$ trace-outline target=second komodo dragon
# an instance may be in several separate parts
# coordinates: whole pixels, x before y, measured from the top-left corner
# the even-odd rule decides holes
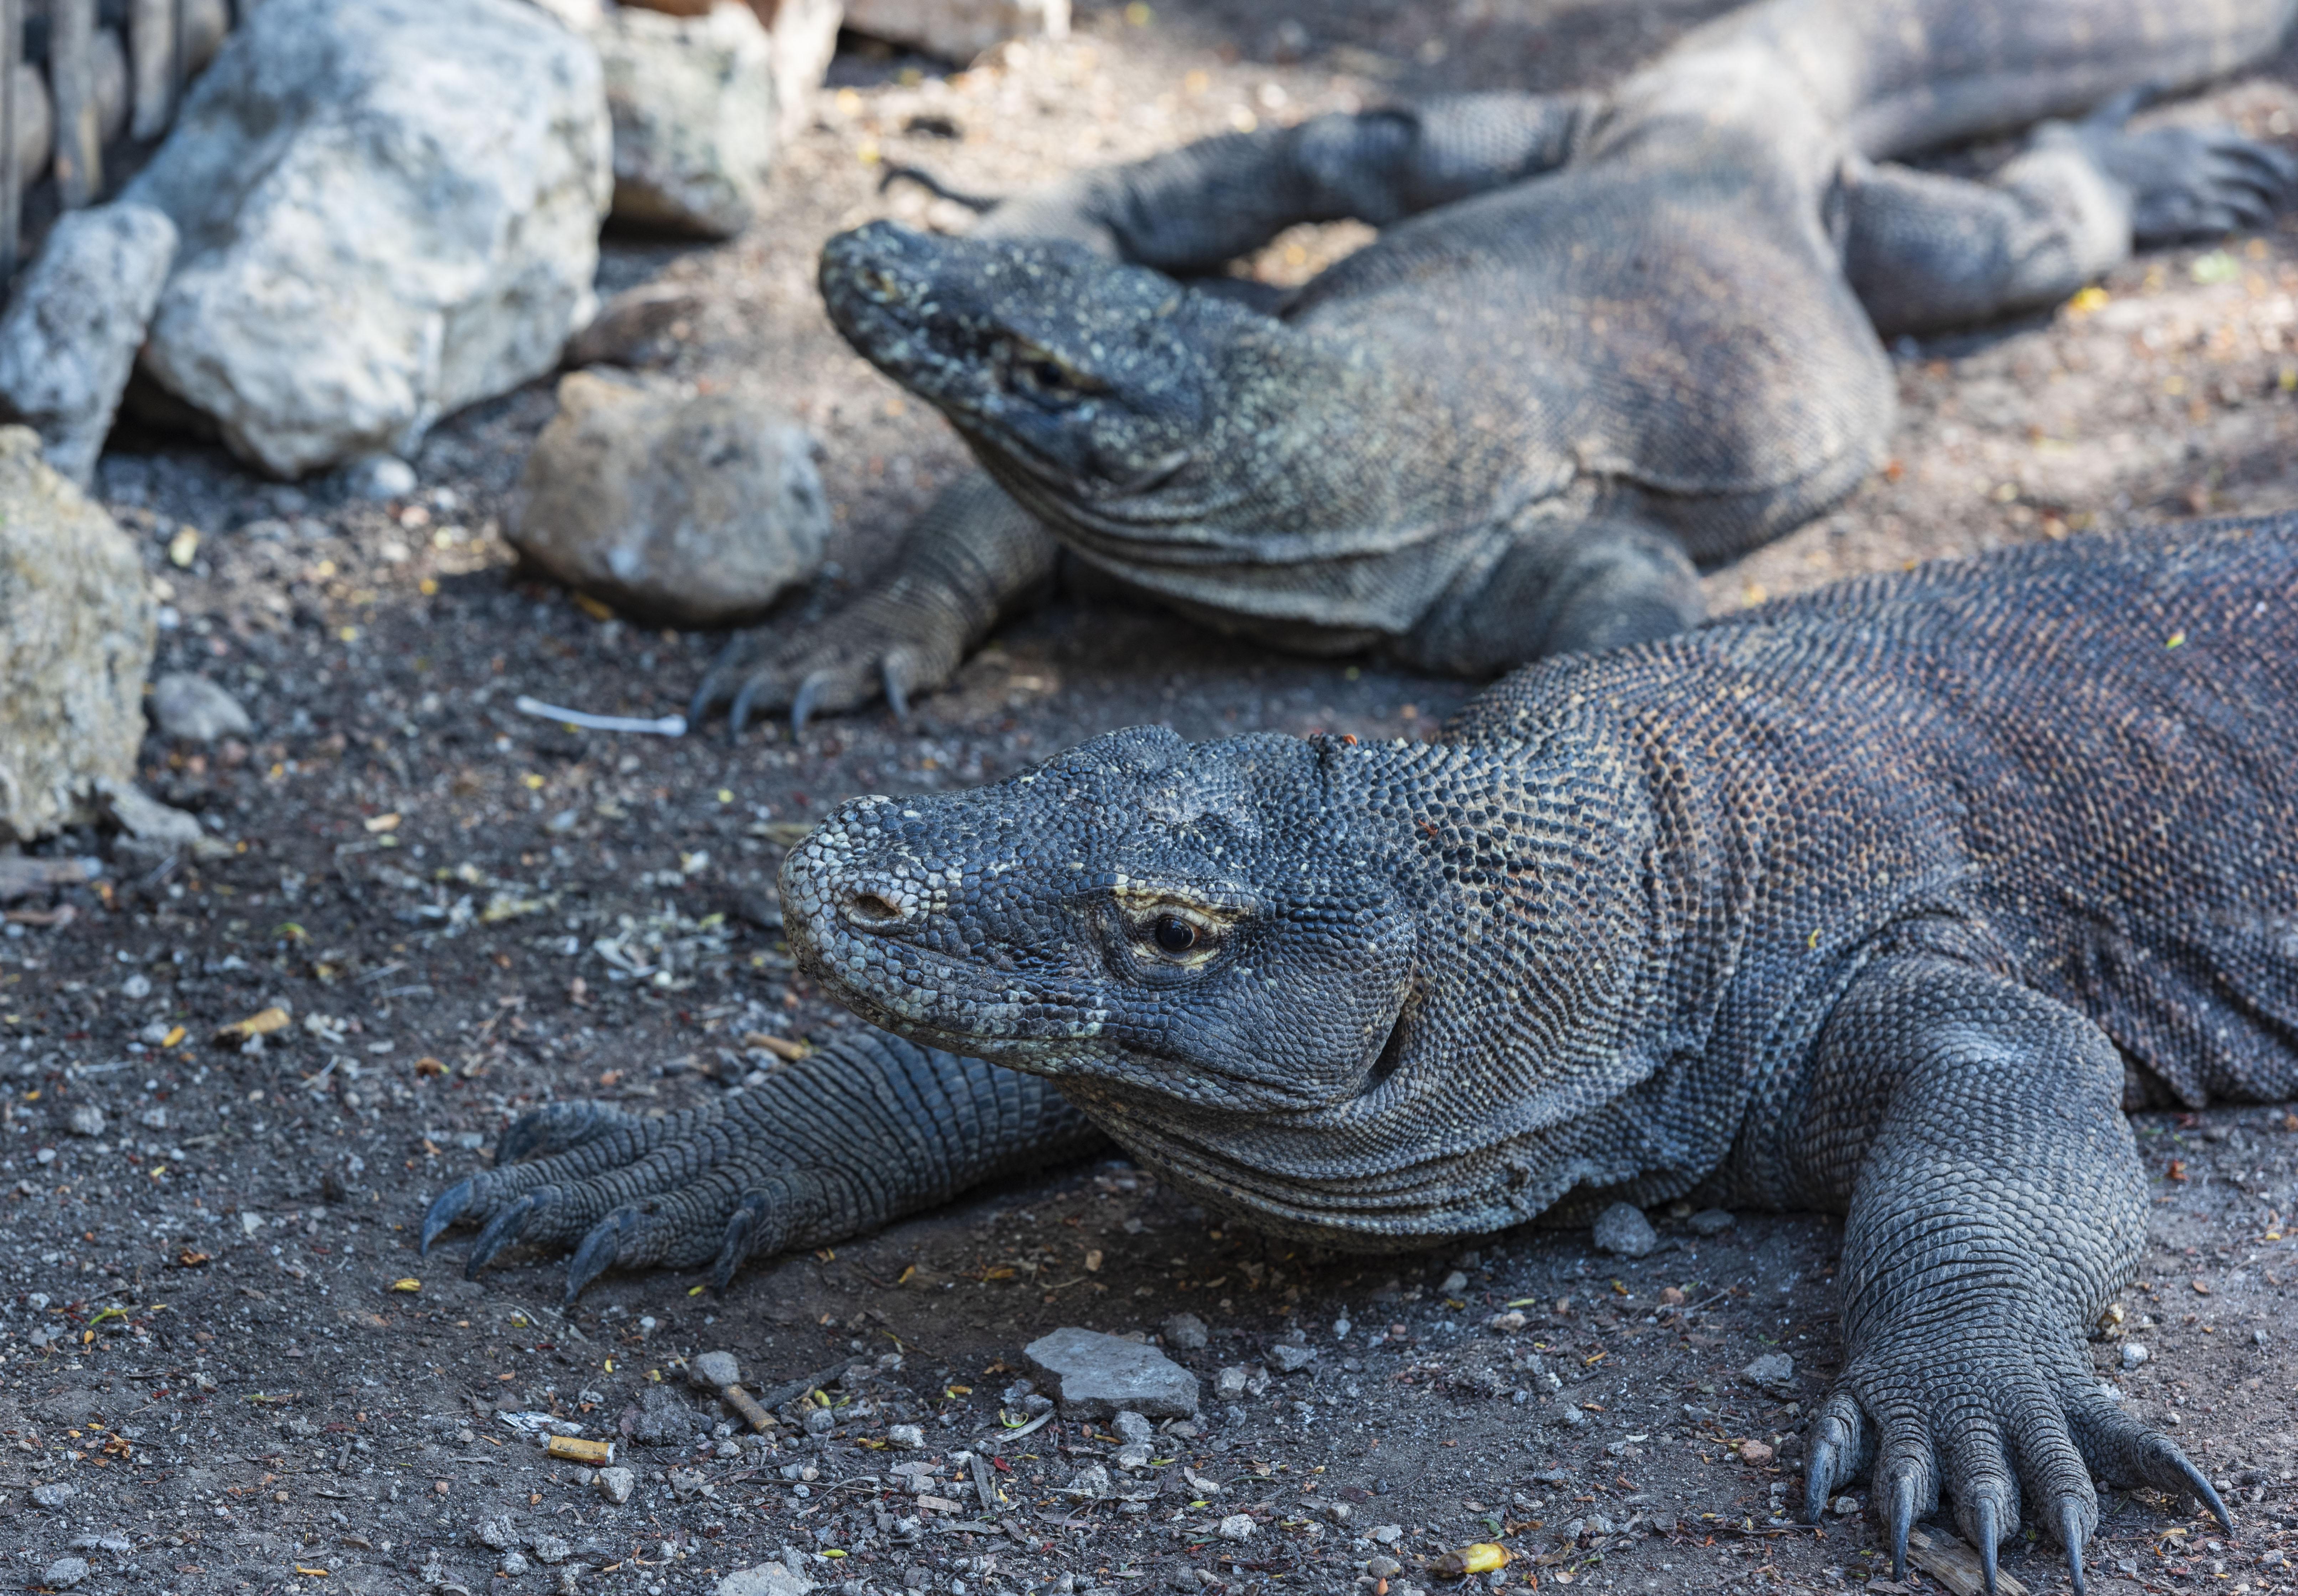
[[[2059,1538],[2073,1562],[2098,1519],[2093,1476],[2219,1499],[2171,1441],[2117,1406],[2094,1373],[2083,1332],[2130,1277],[2147,1228],[2148,1196],[2125,1104],[2289,1100],[2298,1075],[2298,517],[2067,541],[1834,586],[1651,643],[1527,666],[1486,691],[1433,744],[1256,736],[1191,747],[1162,729],[1112,733],[994,788],[846,804],[788,857],[781,889],[792,947],[830,994],[893,1034],[851,1035],[713,1108],[654,1121],[571,1103],[517,1121],[499,1158],[435,1203],[423,1240],[464,1215],[484,1220],[474,1269],[515,1241],[578,1242],[570,1293],[612,1264],[694,1265],[830,1243],[988,1178],[1115,1143],[1190,1196],[1265,1230],[1350,1248],[1394,1247],[1670,1198],[1841,1212],[1847,1367],[1812,1426],[1806,1503],[1867,1472],[1896,1546],[1942,1496],[1986,1559],[2025,1522]]]
[[[1142,162],[1087,172],[996,208],[968,238],[932,237],[880,222],[831,240],[820,270],[830,314],[859,352],[947,415],[984,467],[943,492],[866,595],[814,626],[739,637],[701,686],[693,713],[791,707],[796,719],[940,685],[998,620],[1051,578],[1063,550],[1096,581],[1277,645],[1324,654],[1379,648],[1420,668],[1485,675],[1543,655],[1659,636],[1699,618],[1695,565],[1723,561],[1823,511],[1881,459],[1895,400],[1881,334],[1959,326],[2058,301],[2143,244],[2255,224],[2288,184],[2291,157],[2224,129],[2126,130],[2135,85],[2189,86],[2271,50],[2298,0],[1768,0],[1702,28],[1604,95],[1475,95],[1204,141]],[[1267,312],[1176,278],[1216,271],[1291,224],[1345,217],[1388,229]],[[2049,123],[1985,183],[1923,172],[1889,159],[2101,105],[2088,120]]]

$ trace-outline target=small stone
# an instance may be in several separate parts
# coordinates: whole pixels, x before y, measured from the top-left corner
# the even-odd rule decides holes
[[[612,1504],[622,1505],[630,1501],[636,1482],[633,1471],[625,1467],[611,1466],[599,1470],[594,1480],[595,1489]]]
[[[32,1488],[30,1494],[32,1501],[38,1507],[54,1509],[62,1507],[77,1493],[75,1485],[67,1482],[56,1481],[40,1484]]]
[[[1126,1470],[1136,1471],[1148,1467],[1152,1460],[1152,1448],[1147,1443],[1133,1443],[1123,1446],[1117,1455],[1118,1467]]]
[[[1109,1475],[1104,1465],[1095,1463],[1080,1470],[1062,1490],[1064,1493],[1099,1501],[1113,1493]]]
[[[889,1427],[886,1436],[890,1445],[904,1451],[923,1451],[926,1443],[922,1426],[914,1424],[897,1424]]]
[[[1688,1228],[1700,1237],[1710,1237],[1735,1226],[1736,1217],[1727,1211],[1712,1208],[1696,1212],[1686,1221]]]
[[[1849,1495],[1839,1495],[1831,1502],[1831,1510],[1839,1517],[1848,1517],[1859,1511],[1860,1504],[1857,1499]]]
[[[71,1109],[68,1121],[69,1129],[73,1135],[84,1137],[95,1137],[102,1135],[105,1129],[105,1119],[100,1109],[91,1104],[79,1104]]]
[[[806,430],[732,394],[688,394],[575,371],[558,384],[559,412],[535,440],[506,521],[506,535],[529,561],[566,585],[649,621],[703,628],[753,620],[818,567],[830,528],[830,508],[815,462],[819,448]]]
[[[47,1564],[40,1583],[49,1589],[61,1590],[73,1588],[87,1579],[90,1572],[90,1566],[86,1559],[69,1555]]]
[[[499,1567],[501,1574],[508,1576],[515,1576],[525,1574],[529,1568],[528,1560],[520,1551],[515,1549],[506,1551],[501,1554]]]
[[[1654,1515],[1649,1522],[1652,1532],[1659,1535],[1673,1535],[1679,1526],[1678,1516],[1672,1512],[1663,1511]]]
[[[1628,1203],[1615,1203],[1597,1218],[1593,1227],[1593,1244],[1600,1252],[1631,1258],[1641,1258],[1649,1253],[1657,1244],[1657,1236],[1641,1210]]]
[[[1283,1373],[1291,1374],[1305,1369],[1315,1358],[1314,1351],[1307,1347],[1280,1342],[1270,1349],[1271,1360]]]
[[[1740,1371],[1742,1379],[1772,1395],[1783,1399],[1793,1396],[1796,1391],[1793,1359],[1786,1352],[1772,1352],[1757,1357]]]
[[[815,1408],[806,1414],[803,1426],[807,1435],[822,1436],[832,1434],[837,1426],[837,1417],[830,1409]]]
[[[714,1392],[725,1386],[740,1384],[740,1373],[738,1360],[731,1352],[715,1351],[698,1354],[690,1360],[689,1367],[690,1384]]]
[[[503,1551],[517,1547],[520,1538],[508,1514],[492,1518],[482,1520],[473,1526],[472,1537],[479,1544],[498,1551]]]
[[[1249,1515],[1235,1514],[1221,1518],[1218,1526],[1218,1533],[1221,1538],[1232,1541],[1244,1541],[1251,1538],[1255,1529],[1255,1522]]]
[[[532,1541],[531,1549],[535,1559],[542,1564],[554,1566],[565,1562],[573,1553],[573,1546],[568,1541],[553,1535],[538,1535]]]
[[[229,691],[205,677],[192,673],[176,672],[160,675],[154,684],[150,707],[158,730],[165,736],[179,741],[211,744],[228,736],[246,737],[253,734],[253,724],[246,709]]]
[[[1488,1327],[1500,1333],[1511,1333],[1522,1330],[1527,1323],[1526,1316],[1520,1311],[1509,1310],[1492,1316],[1486,1321]]]
[[[816,1588],[814,1582],[791,1571],[784,1561],[772,1561],[734,1571],[721,1578],[715,1587],[713,1596],[802,1596]],[[786,1549],[786,1557],[794,1558]]]
[[[2142,1343],[2126,1341],[2120,1347],[2120,1366],[2126,1370],[2135,1369],[2146,1363],[2152,1355],[2149,1347]]]
[[[661,1385],[643,1387],[631,1435],[641,1445],[659,1446],[681,1445],[692,1441],[699,1427],[698,1415],[671,1388]]]
[[[1209,1344],[1209,1329],[1204,1321],[1194,1313],[1178,1312],[1166,1319],[1161,1329],[1166,1345],[1181,1350],[1193,1351],[1204,1349]]]
[[[416,491],[418,480],[413,467],[404,459],[387,453],[377,453],[353,461],[343,472],[344,489],[354,497],[377,502],[405,499]]]
[[[1037,36],[1057,39],[1068,36],[1072,0],[846,0],[844,21],[851,30],[951,62],[965,62],[1009,40]]]
[[[1742,1460],[1751,1465],[1761,1466],[1769,1464],[1774,1457],[1773,1449],[1765,1443],[1750,1439],[1742,1443],[1737,1451]]]
[[[1558,1415],[1559,1421],[1568,1427],[1575,1429],[1585,1427],[1592,1422],[1591,1417],[1575,1403],[1566,1403]]]
[[[1467,1290],[1468,1284],[1467,1276],[1463,1272],[1456,1269],[1446,1276],[1439,1287],[1440,1294],[1448,1297],[1458,1297]]]
[[[1368,1532],[1368,1538],[1376,1543],[1385,1546],[1394,1546],[1401,1538],[1403,1532],[1400,1525],[1389,1524],[1375,1527]]]
[[[1154,1436],[1150,1421],[1143,1414],[1128,1410],[1120,1410],[1115,1415],[1112,1423],[1112,1430],[1127,1444],[1149,1444]]]
[[[1196,1377],[1147,1344],[1073,1327],[1058,1329],[1024,1347],[1024,1355],[1048,1377],[1064,1415],[1079,1418],[1111,1418],[1120,1410],[1129,1410],[1153,1418],[1189,1417],[1199,1410],[1200,1385]]]
[[[1396,1559],[1385,1555],[1377,1555],[1368,1560],[1365,1567],[1366,1573],[1376,1579],[1392,1578],[1401,1573],[1401,1565]]]
[[[1216,1382],[1216,1396],[1222,1400],[1234,1400],[1244,1394],[1252,1371],[1246,1366],[1236,1365],[1224,1368],[1219,1372]]]

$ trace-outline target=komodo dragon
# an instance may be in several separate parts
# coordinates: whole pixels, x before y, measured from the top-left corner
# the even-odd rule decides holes
[[[1434,744],[1259,735],[1193,746],[1158,728],[1111,733],[1004,783],[966,793],[850,801],[788,856],[781,880],[792,947],[831,995],[894,1034],[847,1037],[714,1108],[650,1121],[585,1102],[548,1107],[509,1128],[499,1162],[438,1198],[422,1232],[483,1217],[474,1269],[512,1241],[579,1242],[569,1294],[614,1263],[689,1266],[827,1244],[990,1178],[1088,1151],[1105,1135],[1165,1180],[1267,1232],[1368,1249],[1491,1232],[1532,1219],[1674,1198],[1840,1212],[1847,1364],[1812,1426],[1806,1501],[1814,1513],[1848,1477],[1870,1473],[1897,1555],[1944,1491],[1985,1559],[2027,1519],[2059,1537],[2075,1571],[2098,1512],[2092,1476],[2219,1498],[2170,1440],[2118,1409],[2093,1374],[2083,1331],[2133,1272],[2149,1210],[2126,1103],[2288,1100],[2298,1079],[2298,517],[2066,541],[1833,586],[1650,643],[1526,666],[1467,706]]]
[[[996,208],[969,238],[936,238],[879,222],[831,241],[820,273],[831,316],[859,352],[948,416],[986,469],[950,486],[913,528],[882,583],[816,626],[738,636],[696,693],[694,718],[725,702],[737,730],[753,709],[837,710],[941,684],[1002,617],[1049,581],[1065,548],[1090,578],[1273,644],[1326,654],[1377,647],[1418,667],[1485,675],[1542,655],[1663,635],[1700,614],[1696,571],[1777,536],[1840,500],[1881,457],[1895,404],[1881,335],[1969,324],[2062,299],[2138,245],[2255,224],[2288,185],[2298,162],[2227,130],[2124,131],[2134,85],[2187,86],[2258,57],[2284,35],[2298,0],[1768,0],[1701,28],[1606,95],[1473,95],[1206,141],[1138,163],[1087,172]],[[1164,275],[1210,273],[1294,223],[1344,217],[1389,228],[1267,313]],[[2104,102],[2087,121],[2047,123],[1987,183],[1919,172],[1886,159],[2029,125]]]

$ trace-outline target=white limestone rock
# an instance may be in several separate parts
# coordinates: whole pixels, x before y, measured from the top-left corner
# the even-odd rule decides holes
[[[0,426],[0,678],[8,687],[0,696],[0,839],[26,840],[92,818],[98,784],[131,782],[145,727],[141,690],[154,651],[155,614],[136,545],[103,509],[42,460],[40,437],[26,426]]]
[[[614,128],[614,218],[619,222],[653,229],[710,237],[730,236],[748,224],[757,211],[774,153],[777,128],[773,41],[748,5],[727,3],[690,19],[628,6],[613,11],[590,36],[599,50]]]
[[[82,488],[87,485],[177,252],[178,231],[165,215],[144,204],[115,203],[68,213],[54,225],[32,266],[17,285],[0,320],[0,416],[27,423],[39,432],[48,464]]]
[[[613,191],[611,129],[596,51],[540,9],[512,0],[265,0],[194,86],[176,129],[126,195],[168,213],[183,236],[178,268],[161,296],[143,365],[161,386],[213,418],[235,451],[285,478],[375,453],[410,454],[438,417],[550,371],[569,334],[591,318],[598,229]]]
[[[1070,0],[845,0],[845,24],[849,29],[962,63],[1007,40],[1037,37],[1061,39],[1068,35],[1070,18]]]

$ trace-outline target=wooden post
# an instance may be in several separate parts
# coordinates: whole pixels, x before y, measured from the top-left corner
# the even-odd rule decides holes
[[[55,170],[61,206],[68,211],[89,204],[100,194],[102,184],[100,134],[95,89],[93,54],[96,19],[96,0],[51,0],[50,70],[55,110]]]
[[[178,86],[182,49],[181,4],[178,0],[129,0],[128,33],[133,110],[130,136],[137,141],[150,141],[164,132],[172,116]]]
[[[23,18],[21,0],[0,0],[0,285],[4,285],[15,268],[20,247],[21,209],[23,183],[17,142],[19,116],[17,67],[22,53]]]

